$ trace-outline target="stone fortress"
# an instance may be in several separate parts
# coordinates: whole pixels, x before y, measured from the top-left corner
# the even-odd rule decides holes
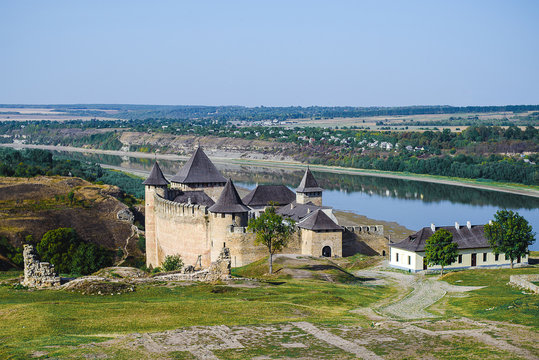
[[[296,231],[282,253],[321,257],[343,256],[343,247],[346,256],[359,252],[366,247],[372,251],[361,239],[363,233],[383,237],[383,225],[342,227],[330,208],[322,204],[322,190],[308,167],[295,193],[283,185],[259,185],[242,199],[231,179],[224,178],[200,147],[169,182],[165,177],[156,161],[149,176],[145,181],[145,218],[147,267],[160,267],[166,256],[180,254],[186,264],[205,269],[216,260],[224,247],[229,248],[232,267],[242,266],[267,256],[267,247],[254,245],[255,234],[247,231],[248,220],[258,216],[272,203],[277,209],[277,213],[296,221]],[[381,254],[382,250],[374,252]]]

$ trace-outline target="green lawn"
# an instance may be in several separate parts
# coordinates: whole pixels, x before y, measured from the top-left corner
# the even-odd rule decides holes
[[[447,310],[446,315],[465,316],[473,318],[522,324],[539,328],[539,296],[532,294],[528,294],[517,288],[508,285],[510,275],[523,274],[539,274],[539,268],[535,267],[507,269],[477,269],[466,271],[453,272],[444,276],[444,280],[454,285],[473,286],[485,286],[485,288],[469,292],[467,297],[446,297],[443,301]]]
[[[107,334],[160,331],[195,325],[234,325],[302,321],[318,323],[348,323],[365,322],[364,318],[348,311],[355,308],[368,305],[384,297],[390,296],[395,293],[391,288],[365,286],[358,283],[342,284],[319,281],[278,279],[279,281],[263,282],[261,286],[253,288],[203,284],[183,286],[138,286],[135,292],[111,296],[87,295],[55,290],[17,290],[8,285],[0,286],[0,316],[2,323],[0,330],[0,358],[28,358],[32,352],[42,350],[51,351],[50,346],[76,345],[107,338]],[[1,279],[17,276],[20,272],[5,272],[0,275]]]

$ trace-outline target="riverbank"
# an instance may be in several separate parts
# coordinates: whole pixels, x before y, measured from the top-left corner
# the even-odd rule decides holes
[[[446,177],[434,175],[415,174],[339,167],[335,166],[315,165],[306,164],[292,161],[283,161],[267,159],[249,159],[234,157],[227,157],[225,152],[219,152],[218,156],[209,155],[215,163],[246,165],[269,167],[299,169],[309,165],[311,169],[318,171],[355,175],[372,176],[406,180],[427,182],[495,191],[503,192],[539,198],[539,187],[512,183],[503,183],[485,180],[480,180]],[[182,161],[186,160],[190,157],[173,154],[156,154],[136,152],[130,152],[113,150],[89,149],[66,146],[20,144],[0,144],[0,146],[10,147],[15,149],[30,148],[57,151],[90,153],[153,159],[152,158],[176,161]]]

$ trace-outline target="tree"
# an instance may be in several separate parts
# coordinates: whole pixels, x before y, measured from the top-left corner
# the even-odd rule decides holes
[[[56,270],[60,273],[71,273],[72,254],[75,252],[77,245],[81,242],[77,234],[73,228],[59,228],[57,229],[51,230],[44,234],[40,243],[37,244],[37,251],[40,256],[42,261],[50,262],[54,265]]]
[[[269,258],[269,273],[272,274],[273,270],[272,258],[274,253],[283,249],[287,244],[291,235],[294,231],[295,222],[289,218],[285,219],[278,214],[276,214],[275,206],[271,205],[258,217],[250,220],[247,229],[256,233],[255,244],[259,245],[263,245],[268,248]]]
[[[425,255],[426,260],[429,265],[441,265],[441,274],[443,277],[443,267],[449,265],[455,261],[458,255],[458,245],[453,242],[453,235],[447,230],[442,228],[438,230],[430,237],[426,240]]]
[[[494,216],[495,220],[484,226],[484,232],[487,239],[495,254],[503,253],[511,260],[511,268],[513,268],[513,261],[519,257],[528,254],[528,247],[534,243],[536,234],[532,232],[532,227],[527,220],[517,213],[510,210],[498,210]]]
[[[172,271],[181,270],[183,267],[183,261],[180,255],[170,255],[166,256],[162,265],[163,270],[166,271]]]
[[[42,261],[51,262],[59,273],[68,273],[86,275],[94,272],[100,269],[112,265],[112,252],[99,245],[91,243],[87,243],[80,239],[76,232],[73,228],[57,228],[59,229],[51,230],[44,234],[41,241],[37,245],[37,249]]]

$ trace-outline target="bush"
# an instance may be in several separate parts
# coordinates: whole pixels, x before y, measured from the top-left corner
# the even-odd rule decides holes
[[[181,270],[183,267],[183,260],[182,260],[180,255],[170,255],[166,256],[164,261],[162,265],[163,270],[166,271],[172,271]]]
[[[81,240],[74,229],[70,228],[60,228],[48,231],[37,245],[37,251],[43,261],[51,262],[59,273],[70,273],[84,275],[90,274],[104,267],[112,266],[112,252],[96,244],[91,243],[87,243]]]
[[[139,235],[139,238],[137,242],[137,245],[139,249],[142,253],[145,253],[146,251],[146,240],[144,236],[143,235]]]

